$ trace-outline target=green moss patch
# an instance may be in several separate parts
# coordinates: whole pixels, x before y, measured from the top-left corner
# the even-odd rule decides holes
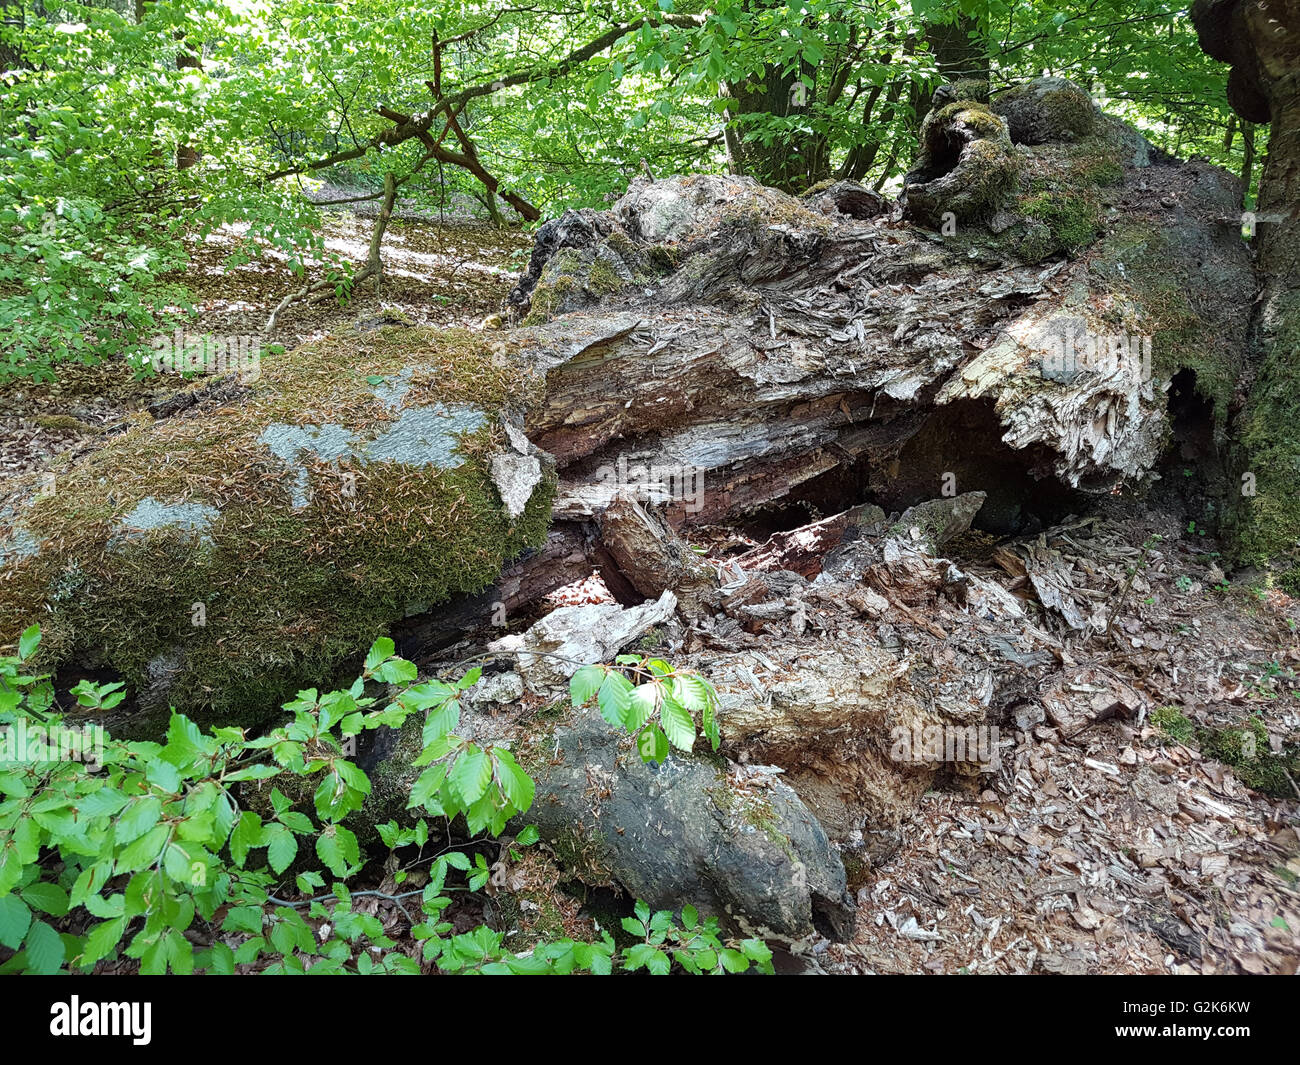
[[[1268,733],[1262,721],[1255,717],[1249,717],[1238,727],[1216,728],[1196,725],[1174,707],[1162,707],[1152,713],[1150,721],[1172,739],[1187,746],[1194,746],[1204,754],[1232,767],[1238,778],[1247,786],[1276,798],[1296,798],[1296,793],[1292,781],[1300,780],[1300,742],[1288,742],[1278,754],[1271,750]]]
[[[643,262],[626,235],[619,232],[621,253],[616,246],[612,235],[608,242],[611,250],[593,255],[589,252],[582,254],[571,248],[560,249],[547,263],[541,278],[531,294],[529,312],[521,324],[528,325],[541,324],[560,314],[575,310],[621,291],[635,273],[627,262],[637,266]]]
[[[1020,201],[1019,208],[1027,217],[1036,219],[1046,226],[1053,249],[1074,253],[1092,244],[1100,229],[1099,203],[1089,197],[1075,193],[1051,193],[1045,192],[1025,197]]]
[[[160,691],[179,708],[229,721],[252,721],[273,714],[298,688],[326,682],[340,665],[405,615],[492,584],[506,561],[545,538],[554,479],[539,485],[521,516],[511,522],[491,480],[490,461],[505,435],[497,417],[540,387],[499,345],[495,351],[476,334],[453,330],[387,328],[373,333],[332,337],[289,354],[269,357],[245,401],[131,428],[89,455],[54,468],[54,492],[42,496],[33,477],[0,504],[0,544],[34,540],[41,549],[13,554],[0,569],[0,646],[13,644],[26,624],[42,622],[44,665],[55,666],[72,658],[121,671],[141,692]],[[272,430],[283,440],[311,440],[319,447],[277,455],[267,441]],[[445,456],[427,425],[448,425]],[[449,414],[474,411],[461,422]]]
[[[1293,594],[1300,594],[1300,386],[1300,292],[1291,292],[1270,315],[1279,324],[1258,363],[1259,370],[1250,395],[1239,439],[1241,450],[1235,465],[1254,476],[1255,495],[1241,495],[1234,535],[1236,553],[1242,561],[1257,565],[1270,564],[1284,571],[1284,578]]]
[[[1171,706],[1157,708],[1150,716],[1151,723],[1159,728],[1172,739],[1185,745],[1190,745],[1195,737],[1195,727],[1192,722],[1175,707]]]

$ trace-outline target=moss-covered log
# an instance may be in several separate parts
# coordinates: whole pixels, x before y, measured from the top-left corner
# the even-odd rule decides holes
[[[10,485],[0,513],[0,643],[10,643],[32,620],[42,623],[45,660],[120,671],[140,696],[136,709],[165,713],[168,703],[225,721],[247,722],[272,713],[298,688],[328,682],[339,665],[403,617],[492,584],[510,558],[544,541],[554,486],[549,464],[513,427],[536,380],[512,359],[507,344],[488,345],[477,334],[390,327],[331,338],[286,355],[267,356],[255,381],[228,379],[182,412],[154,421],[143,418],[84,455],[66,458],[46,476]]]

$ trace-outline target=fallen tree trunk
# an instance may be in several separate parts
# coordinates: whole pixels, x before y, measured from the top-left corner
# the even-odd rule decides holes
[[[1089,497],[1151,482],[1177,425],[1165,392],[1176,375],[1221,425],[1242,362],[1255,274],[1232,224],[1239,191],[1232,177],[1201,164],[1163,165],[1135,133],[1097,113],[1076,87],[1051,79],[992,106],[959,100],[932,114],[901,206],[841,183],[799,200],[742,179],[704,176],[637,182],[611,212],[575,212],[542,227],[528,275],[509,301],[520,324],[501,334],[388,327],[345,334],[264,363],[257,378],[206,390],[60,464],[52,482],[22,479],[0,501],[0,646],[40,619],[45,666],[98,665],[124,674],[135,696],[104,723],[116,734],[158,737],[170,705],[223,724],[260,724],[298,689],[322,684],[386,630],[413,656],[481,626],[514,628],[491,646],[511,667],[490,680],[515,713],[466,713],[465,730],[531,752],[543,837],[570,867],[666,906],[692,896],[712,912],[791,938],[849,932],[852,888],[896,845],[907,812],[945,766],[962,775],[998,772],[998,724],[1044,720],[1033,694],[1062,649],[1049,624],[1097,628],[1046,540],[1019,561],[1048,614],[1039,629],[1010,592],[942,557],[943,544],[975,524],[1000,533],[1035,531]],[[592,715],[564,722],[532,711],[552,705],[578,662],[615,657],[653,628],[677,664],[707,672],[720,693],[721,756],[673,753],[655,770]],[[404,744],[358,755],[376,780],[377,815],[403,816],[422,722],[409,721]],[[541,598],[596,571],[619,603],[555,611],[521,632],[515,620]],[[723,523],[764,542],[716,571],[690,548],[692,530]],[[1212,460],[1205,480],[1225,491]]]
[[[633,604],[687,572],[681,546],[605,511],[619,495],[663,504],[667,530],[726,523],[761,536],[867,501],[888,511],[959,493],[986,493],[976,524],[999,533],[1041,527],[1095,494],[1151,480],[1170,432],[1165,390],[1174,374],[1189,375],[1221,419],[1245,349],[1244,314],[1255,291],[1249,255],[1226,220],[1239,196],[1233,177],[1202,164],[1162,165],[1132,129],[1078,105],[1053,141],[1052,97],[1080,90],[1052,80],[1004,108],[1033,141],[1006,153],[1007,123],[977,102],[952,103],[929,117],[930,158],[909,177],[907,212],[844,182],[799,200],[729,176],[638,180],[611,212],[576,211],[542,227],[528,275],[510,300],[521,324],[503,333],[440,335],[392,326],[264,360],[260,378],[115,437],[60,469],[52,497],[35,477],[12,485],[0,508],[0,643],[12,644],[34,617],[44,621],[51,665],[91,658],[122,672],[153,705],[223,713],[259,698],[272,713],[280,694],[319,680],[388,626],[447,639],[478,619],[509,618],[551,591],[598,569],[618,601]],[[970,176],[987,194],[943,212],[943,194]],[[961,153],[940,152],[946,122],[963,135]],[[559,480],[550,506],[550,458]],[[904,214],[939,222],[938,233]],[[694,566],[700,593],[712,582]]]
[[[1098,119],[1093,137],[1032,148],[1035,166],[1054,174],[1054,192],[1006,201],[997,233],[964,219],[948,239],[898,223],[894,214],[860,220],[837,213],[835,189],[801,202],[739,179],[705,177],[637,184],[610,214],[566,217],[531,290],[515,293],[514,305],[529,309],[514,340],[546,377],[546,398],[526,418],[530,439],[555,456],[561,477],[557,515],[588,516],[628,483],[667,503],[674,525],[733,522],[799,505],[834,510],[863,496],[895,509],[952,490],[989,492],[982,520],[1002,532],[1018,531],[1030,493],[1049,518],[1073,505],[1076,492],[1102,492],[1151,478],[1167,437],[1165,386],[1175,373],[1188,368],[1226,413],[1222,384],[1236,379],[1246,342],[1240,314],[1254,292],[1249,257],[1223,221],[1237,194],[1231,176],[1208,168],[1166,168],[1151,182],[1132,136]],[[1079,259],[1042,261],[1072,235],[1055,213],[1079,210],[1088,242],[1104,231],[1115,242]],[[1173,291],[1190,306],[1195,343],[1174,342],[1164,300]],[[1078,176],[1080,158],[1115,180],[1114,188],[1091,185]],[[1158,191],[1179,186],[1174,208]]]

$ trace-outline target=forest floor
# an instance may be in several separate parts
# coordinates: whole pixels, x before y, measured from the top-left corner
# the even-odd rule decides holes
[[[1241,736],[1243,728],[1261,727],[1273,748],[1300,726],[1300,643],[1295,635],[1300,604],[1280,593],[1222,579],[1213,542],[1187,530],[1180,516],[1157,510],[1143,514],[1100,514],[1072,529],[1047,531],[1045,542],[1061,553],[1075,589],[1101,593],[1113,604],[1141,545],[1160,535],[1110,636],[1064,637],[1058,663],[1037,688],[1047,719],[1006,726],[1001,770],[987,778],[958,779],[928,792],[904,831],[901,851],[859,893],[858,932],[853,944],[826,946],[827,971],[1017,973],[1295,973],[1300,962],[1300,792],[1272,798],[1243,784],[1251,762],[1232,768],[1203,751],[1211,736]],[[984,558],[955,556],[964,569],[1016,589],[984,549]]]
[[[1247,787],[1241,773],[1202,750],[1209,729],[1259,728],[1271,747],[1300,730],[1300,602],[1254,585],[1248,573],[1228,580],[1218,567],[1215,543],[1191,526],[1172,497],[1164,505],[1106,506],[1080,524],[1047,532],[1082,596],[1113,601],[1144,546],[1162,538],[1144,558],[1125,609],[1108,637],[1062,639],[1056,667],[1040,691],[1048,717],[1005,729],[1001,770],[976,778],[956,777],[928,792],[902,830],[901,848],[858,889],[859,919],[853,943],[817,942],[791,966],[806,971],[900,973],[1118,973],[1193,972],[1295,973],[1300,963],[1300,794],[1270,797]],[[380,293],[369,285],[344,308],[331,301],[289,307],[263,343],[296,347],[361,318],[396,312],[413,322],[472,327],[496,310],[528,258],[529,237],[477,223],[395,218],[384,246],[385,276]],[[0,385],[0,478],[28,470],[185,385],[177,374],[138,380],[121,364],[64,367],[57,383]],[[216,335],[259,335],[275,304],[303,284],[273,255],[228,272],[222,264],[241,238],[232,231],[197,248],[190,271],[200,315],[191,329]],[[963,567],[1032,600],[1023,582],[996,565],[998,541],[969,536],[956,559]],[[326,246],[362,262],[372,223],[362,213],[328,215]],[[545,859],[530,856],[520,878],[550,894],[570,935],[591,925],[562,894]],[[563,602],[589,601],[601,591],[598,582],[566,590]]]

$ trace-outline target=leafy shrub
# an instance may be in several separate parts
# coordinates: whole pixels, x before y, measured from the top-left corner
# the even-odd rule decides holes
[[[445,972],[552,973],[632,971],[705,973],[771,969],[770,953],[762,941],[727,942],[688,905],[680,917],[639,904],[622,929],[636,941],[620,948],[607,930],[593,943],[561,938],[518,956],[503,946],[503,934],[484,926],[456,935],[445,914],[455,890],[480,891],[491,877],[484,855],[455,849],[434,856],[424,885],[406,892],[356,888],[366,858],[344,818],[364,805],[371,781],[344,753],[344,741],[366,730],[400,727],[412,714],[424,715],[422,772],[411,792],[409,808],[449,820],[462,814],[471,832],[497,833],[532,804],[535,785],[507,750],[458,738],[460,695],[480,678],[476,668],[454,683],[418,681],[415,665],[395,656],[391,640],[379,639],[366,657],[362,675],[347,691],[304,691],[284,707],[292,720],[253,739],[239,728],[216,727],[205,735],[185,716],[173,713],[164,742],[125,742],[100,733],[77,749],[82,761],[66,757],[71,731],[55,708],[50,677],[25,671],[41,640],[38,625],[22,635],[16,656],[0,658],[0,724],[10,748],[0,747],[0,925],[0,972],[48,973],[91,970],[100,962],[120,956],[136,960],[142,973],[233,973],[237,965],[258,965],[267,973],[419,973],[423,962]],[[605,710],[629,691],[620,724],[639,721],[656,739],[688,749],[696,734],[687,707],[707,711],[705,731],[716,737],[712,690],[703,680],[660,661],[629,661],[639,686],[600,666]],[[420,958],[399,950],[377,917],[353,906],[362,895],[411,902],[422,914],[411,930]],[[309,784],[311,811],[300,810],[273,784],[267,817],[240,806],[237,784],[278,779]],[[391,849],[427,846],[430,822],[422,816],[412,826],[380,825],[380,839]],[[88,711],[109,709],[123,699],[122,685],[82,681],[72,692]],[[399,694],[385,704],[365,694],[367,680],[393,685]],[[521,830],[515,845],[536,843],[537,830]],[[594,677],[589,671],[575,685],[575,702]],[[280,897],[290,876],[300,898]],[[447,884],[454,873],[466,879],[464,889]]]
[[[706,679],[692,672],[676,670],[662,659],[620,654],[615,664],[627,667],[640,682],[635,684],[618,669],[603,665],[584,666],[571,680],[571,699],[575,706],[584,705],[595,699],[602,715],[607,722],[635,734],[637,747],[643,761],[663,762],[671,745],[687,752],[692,750],[697,734],[693,713],[700,713],[701,729],[710,741],[714,752],[718,749],[720,738],[716,717],[717,692]]]

